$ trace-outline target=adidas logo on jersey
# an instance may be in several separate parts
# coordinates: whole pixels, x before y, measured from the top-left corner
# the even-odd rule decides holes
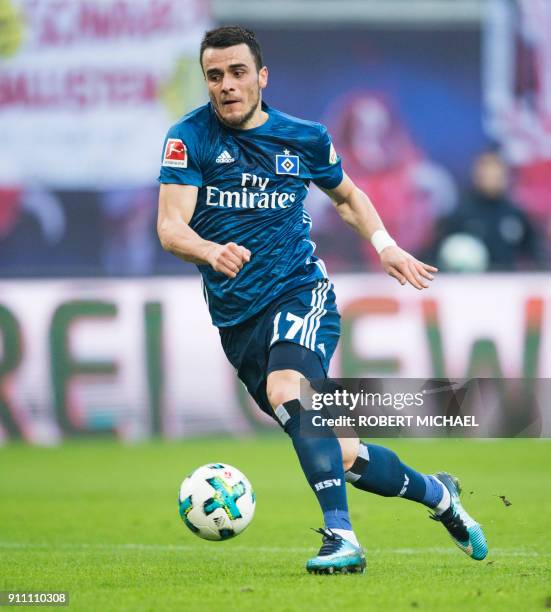
[[[216,158],[216,163],[222,164],[231,163],[235,161],[235,160],[226,149]]]

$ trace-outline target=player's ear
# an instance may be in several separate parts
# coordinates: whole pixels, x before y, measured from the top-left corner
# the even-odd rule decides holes
[[[259,85],[260,89],[263,89],[267,86],[268,82],[268,68],[265,66],[259,70]]]

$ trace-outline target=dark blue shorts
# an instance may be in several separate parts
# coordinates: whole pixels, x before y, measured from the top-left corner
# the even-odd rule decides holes
[[[330,360],[335,350],[340,334],[340,316],[337,310],[332,284],[325,279],[295,289],[281,296],[256,315],[240,324],[219,330],[223,349],[227,357],[236,370],[239,377],[260,408],[270,416],[274,416],[266,391],[266,380],[270,372],[285,369],[297,370],[308,379],[326,378]]]

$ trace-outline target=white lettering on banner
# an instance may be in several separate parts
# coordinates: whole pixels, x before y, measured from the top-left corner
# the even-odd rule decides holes
[[[49,47],[79,45],[86,41],[108,41],[135,38],[141,40],[156,36],[181,35],[184,29],[195,24],[204,14],[204,8],[197,2],[165,0],[134,1],[136,0],[100,0],[81,2],[64,2],[61,11],[59,0],[41,0],[41,2],[26,2],[30,7],[25,13],[25,21],[31,31],[30,44],[34,47]]]
[[[233,369],[221,349],[218,331],[212,325],[202,295],[199,277],[179,279],[148,278],[137,280],[90,279],[86,280],[0,281],[0,308],[4,314],[0,331],[0,360],[14,366],[0,374],[0,396],[7,410],[0,411],[0,444],[10,437],[6,414],[14,415],[22,436],[31,443],[52,443],[69,434],[59,416],[62,411],[73,426],[93,431],[109,425],[123,439],[147,438],[154,429],[160,436],[178,438],[205,433],[247,433],[258,424],[277,427],[240,388]],[[330,364],[332,377],[361,376],[370,369],[369,359],[392,358],[398,364],[395,376],[409,378],[473,377],[471,365],[481,357],[476,355],[481,338],[495,346],[490,363],[509,378],[522,378],[527,372],[543,381],[551,377],[551,317],[543,316],[546,304],[551,304],[551,274],[441,276],[428,296],[401,292],[381,275],[335,275],[332,279],[347,332],[338,344],[339,357]],[[484,415],[422,417],[409,423],[410,415],[395,414],[356,423],[361,426],[422,427],[460,426],[485,429]],[[291,327],[298,335],[301,322],[285,313],[274,322],[273,338],[282,339]],[[542,436],[551,436],[551,413],[542,412]],[[56,350],[77,367],[59,369]],[[111,314],[97,317],[97,306],[110,306]],[[7,337],[32,338],[32,342],[6,342]],[[94,373],[85,373],[96,364],[111,365]],[[147,343],[146,336],[157,332],[156,341]],[[151,327],[151,306],[158,322]],[[428,340],[427,327],[433,326],[433,337]],[[82,304],[90,305],[89,313],[80,311]],[[75,318],[66,315],[77,306]],[[163,374],[155,382],[155,372]]]
[[[75,69],[61,70],[53,69],[48,73],[37,70],[13,71],[5,70],[0,73],[0,111],[16,108],[43,110],[54,109],[88,109],[110,105],[143,104],[156,104],[158,89],[162,83],[158,75],[151,71],[135,68],[80,67]]]
[[[13,25],[21,30],[21,43],[10,57],[3,58],[0,74],[0,132],[2,140],[0,168],[10,167],[9,180],[17,184],[38,183],[49,188],[107,190],[124,186],[131,189],[153,184],[159,172],[161,151],[168,127],[184,114],[205,101],[201,71],[195,56],[203,34],[213,24],[202,0],[88,0],[81,2],[50,0],[20,0],[20,20]],[[30,146],[32,142],[32,164],[29,164]]]

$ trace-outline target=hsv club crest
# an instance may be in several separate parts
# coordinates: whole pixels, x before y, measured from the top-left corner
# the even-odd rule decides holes
[[[283,155],[276,155],[276,174],[280,175],[284,175],[299,176],[299,155],[291,155],[289,150],[285,149]]]

